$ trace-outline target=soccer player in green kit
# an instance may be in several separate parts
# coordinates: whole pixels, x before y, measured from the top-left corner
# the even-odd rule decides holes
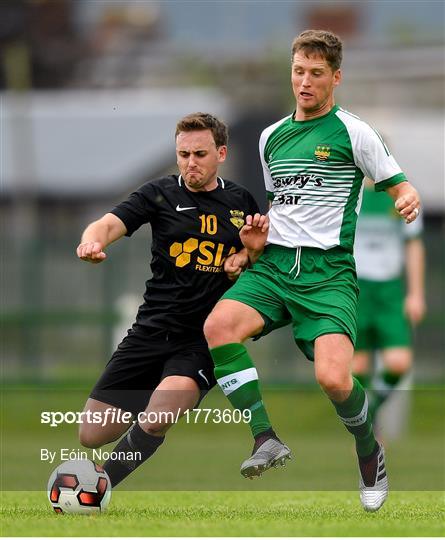
[[[360,293],[358,308],[358,322],[357,339],[353,361],[353,372],[367,390],[370,414],[374,418],[380,407],[410,370],[412,364],[411,331],[422,319],[426,311],[424,286],[425,250],[421,236],[422,230],[422,220],[418,219],[408,226],[394,210],[392,199],[384,193],[376,193],[371,182],[366,181],[361,210],[358,221],[354,249]],[[372,354],[377,351],[381,352],[382,369],[374,373]]]
[[[350,374],[356,333],[356,316],[358,291],[353,253],[354,233],[365,175],[374,180],[377,190],[386,190],[394,201],[396,210],[408,223],[414,221],[419,213],[420,201],[416,190],[412,187],[377,133],[364,122],[335,104],[334,91],[341,81],[342,43],[338,37],[328,31],[308,30],[299,35],[292,44],[291,82],[296,102],[295,112],[263,130],[260,140],[260,153],[266,187],[271,205],[269,213],[270,225],[268,235],[262,233],[256,218],[247,219],[241,238],[254,264],[220,300],[207,319],[204,329],[215,366],[215,378],[234,407],[252,411],[251,429],[255,439],[252,455],[241,465],[241,473],[247,477],[256,476],[289,457],[290,451],[278,438],[272,428],[262,400],[255,368],[243,343],[249,337],[258,336],[291,322],[296,343],[309,359],[314,361],[316,379],[334,406],[340,419],[355,438],[360,474],[360,499],[366,511],[377,511],[385,501],[388,491],[383,448],[375,439],[364,389]]]

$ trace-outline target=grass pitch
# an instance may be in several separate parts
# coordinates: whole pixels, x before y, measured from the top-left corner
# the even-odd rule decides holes
[[[360,505],[357,492],[136,492],[117,491],[113,495],[108,511],[100,515],[87,516],[57,515],[50,508],[44,492],[4,492],[2,500],[2,536],[202,536],[441,536],[445,535],[443,494],[436,492],[393,492],[381,510],[375,514],[364,513]]]
[[[292,449],[295,458],[285,467],[267,472],[261,480],[249,481],[239,475],[239,465],[251,449],[251,438],[246,425],[181,422],[169,432],[166,444],[145,464],[114,491],[108,511],[102,515],[82,516],[56,514],[50,507],[45,490],[49,474],[60,462],[60,458],[51,464],[41,459],[41,449],[78,448],[77,425],[71,424],[52,428],[40,422],[40,412],[49,410],[70,411],[82,408],[88,390],[9,388],[3,392],[1,453],[2,499],[1,536],[92,536],[101,537],[124,536],[444,536],[445,441],[443,420],[444,396],[443,388],[415,391],[412,396],[412,411],[408,430],[400,439],[386,442],[387,464],[391,490],[389,499],[377,514],[366,514],[359,503],[357,463],[352,440],[336,418],[332,406],[318,390],[267,390],[265,395],[271,415],[280,435]],[[223,396],[214,391],[201,406],[221,409],[228,406]]]

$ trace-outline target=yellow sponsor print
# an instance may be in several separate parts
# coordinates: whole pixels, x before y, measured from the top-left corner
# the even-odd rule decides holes
[[[190,238],[183,244],[176,242],[171,245],[170,250],[170,256],[175,257],[175,265],[179,267],[183,267],[190,263],[191,257],[190,253],[197,249],[198,245],[198,240],[194,238]]]
[[[190,238],[183,243],[175,242],[170,246],[169,253],[175,260],[175,266],[182,268],[191,263],[192,257],[192,253],[198,250],[196,260],[195,269],[204,272],[223,272],[223,264],[226,258],[223,255],[225,245],[221,243],[216,243],[208,240],[200,241],[194,238]],[[236,248],[232,246],[227,256],[231,255],[236,252]]]

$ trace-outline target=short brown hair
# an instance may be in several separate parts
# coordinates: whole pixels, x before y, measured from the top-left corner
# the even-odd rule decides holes
[[[305,56],[313,54],[318,55],[325,59],[330,66],[333,72],[340,68],[342,60],[342,41],[338,36],[331,32],[323,30],[305,30],[293,40],[292,47],[292,62],[296,52],[302,51]]]
[[[228,142],[228,130],[227,125],[216,117],[208,113],[196,112],[188,115],[183,118],[177,123],[175,137],[176,138],[180,132],[186,132],[209,129],[212,133],[216,147],[226,146]]]

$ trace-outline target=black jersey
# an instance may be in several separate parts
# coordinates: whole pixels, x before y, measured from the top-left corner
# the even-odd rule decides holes
[[[246,189],[232,182],[218,178],[218,188],[207,192],[192,192],[185,186],[182,178],[175,175],[161,178],[144,184],[125,201],[115,207],[111,212],[125,223],[128,237],[143,224],[150,223],[152,230],[152,255],[151,268],[153,277],[147,281],[143,304],[138,310],[137,323],[142,325],[181,331],[193,329],[201,331],[206,318],[218,300],[231,284],[223,268],[225,258],[243,247],[238,235],[247,215],[259,212],[257,203]]]

